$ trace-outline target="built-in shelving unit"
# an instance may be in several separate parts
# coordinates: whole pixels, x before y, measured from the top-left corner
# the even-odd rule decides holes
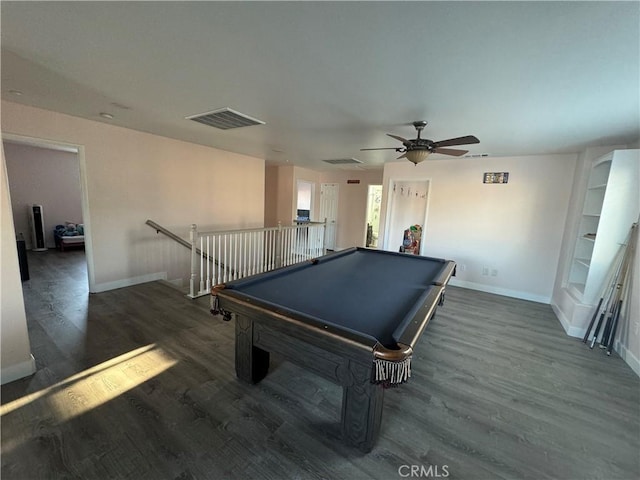
[[[632,224],[637,220],[638,210],[638,165],[640,161],[638,150],[617,150],[597,159],[592,165],[586,189],[582,212],[580,217],[570,269],[567,288],[575,299],[584,304],[593,304],[601,294],[608,274]]]

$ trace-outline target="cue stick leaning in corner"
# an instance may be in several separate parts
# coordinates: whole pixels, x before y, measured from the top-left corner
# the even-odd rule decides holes
[[[632,282],[633,274],[633,266],[632,262],[637,244],[637,228],[638,224],[637,223],[632,226],[631,240],[630,240],[628,249],[631,260],[629,263],[628,268],[623,279],[624,287],[624,291],[619,301],[618,309],[614,318],[610,336],[607,346],[607,355],[610,355],[615,341],[615,337],[617,329],[619,323],[619,319],[622,308],[623,301],[628,299],[630,292],[630,283]]]
[[[606,318],[605,332],[610,326],[611,319],[615,316],[618,304],[621,284],[621,279],[626,269],[625,267],[628,261],[628,249],[627,249],[621,265],[621,270],[615,279],[614,290],[609,300],[606,308],[600,318],[590,344],[590,348],[593,349],[597,341],[600,329],[604,318]],[[603,331],[603,339],[605,335]]]
[[[600,341],[600,348],[606,348],[607,343],[610,335],[614,320],[617,317],[621,304],[620,300],[623,292],[626,274],[629,266],[633,259],[630,253],[632,239],[632,235],[634,230],[633,224],[626,239],[626,247],[622,265],[622,270],[616,280],[616,289],[610,311]]]
[[[604,319],[613,314],[613,310],[615,307],[613,300],[615,296],[615,289],[620,275],[627,257],[627,253],[628,237],[621,247],[622,256],[614,275],[613,274],[611,285],[608,294],[605,298],[606,300],[603,304],[602,310],[592,338],[589,346],[592,350],[596,342],[603,323]]]
[[[602,320],[603,316],[607,309],[608,303],[613,293],[616,283],[616,279],[621,267],[626,245],[625,242],[619,249],[614,259],[603,288],[602,294],[583,338],[583,343],[587,343],[591,331],[602,306],[602,309],[599,324]]]
[[[622,304],[622,300],[625,289],[627,275],[629,268],[633,261],[634,246],[633,248],[635,229],[637,225],[634,223],[629,231],[622,271],[618,280],[616,287],[613,309],[607,320],[600,343],[600,348],[607,348],[614,321],[619,317]]]
[[[620,279],[623,278],[627,263],[631,260],[629,256],[629,245],[631,242],[633,230],[636,224],[632,224],[626,239],[622,245],[621,251],[623,252],[621,261],[614,276],[611,291],[608,299],[603,309],[599,320],[588,348],[593,348],[598,338],[603,320],[606,318],[605,332],[608,333],[611,327],[611,319],[615,316],[615,312],[619,295]]]

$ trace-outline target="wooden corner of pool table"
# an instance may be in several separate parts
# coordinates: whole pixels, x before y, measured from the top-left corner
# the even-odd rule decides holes
[[[378,359],[383,360],[394,362],[402,361],[413,354],[413,348],[409,345],[398,343],[398,349],[393,349],[387,348],[382,345],[378,343],[374,348],[373,352],[374,358]]]

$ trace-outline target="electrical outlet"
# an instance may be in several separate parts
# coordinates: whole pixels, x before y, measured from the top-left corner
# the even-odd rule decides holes
[[[460,264],[462,265],[458,265],[458,269],[461,271],[466,271],[466,264]]]
[[[485,276],[489,275],[489,267],[485,266],[482,269],[482,275]]]
[[[498,270],[494,268],[495,269],[491,269],[491,276],[497,276],[498,272]]]
[[[634,325],[635,325],[635,329],[634,327],[635,332],[634,332],[636,336],[640,333],[640,322],[636,321]]]

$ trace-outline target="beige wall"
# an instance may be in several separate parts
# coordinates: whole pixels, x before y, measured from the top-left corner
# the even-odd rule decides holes
[[[196,223],[202,229],[252,228],[263,226],[265,172],[263,160],[56,113],[2,101],[2,133],[50,140],[80,146],[81,173],[86,179],[86,205],[90,214],[83,217],[89,234],[87,254],[93,258],[93,291],[100,291],[158,278],[166,278],[178,281],[188,275],[188,250],[159,235],[144,223],[150,218],[188,239],[189,224]]]
[[[294,204],[295,200],[294,179],[294,166],[282,166],[278,168],[278,176],[276,198],[277,196],[276,209],[276,213],[275,217],[276,223],[280,222],[284,225],[290,225],[294,217]]]
[[[1,233],[0,268],[0,327],[2,334],[0,338],[0,347],[1,383],[3,384],[28,375],[35,371],[35,364],[31,355],[19,268],[7,177],[4,150],[2,150],[0,170],[0,197],[1,209],[0,213]]]
[[[51,248],[55,247],[53,232],[55,226],[66,222],[82,223],[82,216],[79,160],[75,153],[5,142],[4,147],[15,228],[17,233],[22,233],[26,241],[27,248],[31,248],[32,241],[28,219],[28,211],[31,204],[42,204],[45,223],[45,238],[47,247]]]
[[[457,158],[426,161],[416,166],[409,162],[392,162],[385,165],[381,220],[381,245],[384,245],[385,225],[387,214],[388,187],[391,180],[430,180],[427,220],[423,233],[424,251],[427,255],[455,260],[458,264],[457,275],[451,283],[481,290],[546,303],[550,301],[557,270],[560,249],[577,155],[571,154],[522,157],[474,158]],[[483,184],[483,172],[504,172],[510,173],[508,185]],[[483,267],[496,271],[496,276],[482,275]]]
[[[269,227],[276,226],[278,222],[278,193],[279,171],[279,166],[266,166],[265,171],[264,207],[264,226]]]

